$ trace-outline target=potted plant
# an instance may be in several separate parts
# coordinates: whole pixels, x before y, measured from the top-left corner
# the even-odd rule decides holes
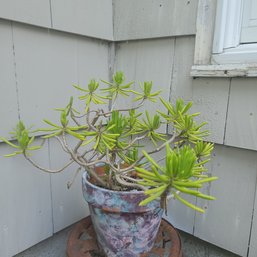
[[[86,170],[83,176],[83,194],[89,205],[92,221],[97,235],[98,243],[107,256],[137,256],[142,253],[149,251],[153,245],[163,213],[167,209],[166,204],[168,198],[173,197],[194,210],[204,213],[204,210],[185,200],[182,194],[188,194],[213,201],[214,197],[202,193],[198,190],[205,184],[217,179],[207,175],[205,165],[208,161],[214,144],[203,141],[209,132],[201,129],[206,123],[197,124],[194,119],[199,113],[189,113],[192,102],[185,104],[182,99],[177,99],[174,104],[166,101],[159,96],[160,91],[152,92],[152,82],[144,82],[141,86],[141,93],[130,88],[133,82],[125,83],[125,75],[121,72],[116,72],[111,83],[101,79],[102,89],[98,81],[91,80],[86,89],[78,85],[73,85],[82,95],[78,98],[86,103],[82,112],[75,110],[72,96],[66,108],[57,109],[60,114],[60,122],[56,124],[48,120],[44,120],[48,127],[35,130],[44,134],[41,138],[46,139],[53,137],[57,138],[63,150],[70,158],[69,162],[58,170],[53,171],[40,166],[31,158],[30,151],[40,149],[41,146],[33,146],[34,136],[30,136],[30,129],[26,128],[22,121],[19,121],[12,135],[17,143],[1,138],[5,143],[17,149],[7,157],[21,154],[31,163],[40,170],[47,172],[60,172],[73,163],[77,163],[80,169]],[[153,113],[145,110],[143,114],[140,110],[147,102],[154,104],[159,100],[166,111],[157,110]],[[120,98],[134,96],[134,107],[119,108],[118,102]],[[168,135],[161,133],[159,129],[162,124],[170,127],[172,132]],[[73,148],[68,144],[67,135],[73,137],[77,142]],[[164,157],[160,160],[155,159],[153,155],[161,150]]]

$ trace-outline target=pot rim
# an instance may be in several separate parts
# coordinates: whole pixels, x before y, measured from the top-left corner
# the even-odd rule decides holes
[[[159,200],[155,200],[143,206],[140,206],[140,202],[144,200],[147,196],[143,190],[138,190],[134,189],[130,191],[117,191],[108,189],[95,185],[88,181],[87,177],[89,172],[85,171],[82,176],[82,184],[83,194],[86,201],[93,206],[100,209],[104,209],[110,212],[135,213],[139,213],[151,211],[154,209],[156,210],[161,208]]]
[[[86,171],[84,171],[82,175],[82,179],[88,184],[89,184],[89,186],[95,189],[99,189],[99,187],[102,191],[107,192],[109,192],[116,193],[124,195],[131,194],[136,194],[141,195],[139,194],[144,194],[144,191],[143,190],[139,190],[135,189],[127,191],[121,191],[113,190],[98,186],[92,183],[87,179],[88,175],[88,172]]]

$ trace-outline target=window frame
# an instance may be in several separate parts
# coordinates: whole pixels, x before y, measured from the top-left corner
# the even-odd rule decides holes
[[[257,77],[257,50],[257,44],[250,44],[240,45],[240,36],[242,16],[243,0],[199,0],[196,27],[195,53],[194,58],[194,63],[191,70],[191,76],[196,77]]]

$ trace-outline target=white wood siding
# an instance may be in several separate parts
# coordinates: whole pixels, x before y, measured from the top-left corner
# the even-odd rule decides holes
[[[153,81],[153,92],[161,88],[162,90],[161,96],[168,100],[171,82],[171,78],[166,75],[171,70],[173,65],[174,47],[174,39],[156,39],[151,41],[146,41],[148,40],[137,42],[139,41],[118,44],[116,54],[115,70],[122,70],[126,73],[127,81],[135,81],[138,83],[134,85],[135,90],[140,90],[138,82],[142,83],[145,81]],[[161,108],[161,104],[159,107]]]
[[[0,65],[1,69],[0,84],[1,89],[0,104],[0,118],[2,122],[0,129],[0,135],[10,137],[8,133],[17,123],[19,114],[27,124],[37,127],[47,126],[41,122],[42,118],[47,118],[57,122],[60,116],[52,110],[56,107],[62,107],[66,105],[71,95],[78,96],[78,92],[70,85],[74,83],[79,83],[85,87],[91,78],[103,78],[108,79],[109,73],[108,65],[109,59],[109,52],[108,43],[100,40],[91,39],[61,32],[50,32],[46,29],[1,20],[0,25]],[[66,183],[71,180],[75,169],[71,168],[62,174],[48,175],[38,171],[21,158],[4,158],[3,155],[11,152],[12,150],[1,142],[0,147],[0,162],[2,169],[0,176],[1,191],[0,196],[1,209],[0,214],[0,256],[10,257],[32,246],[65,227],[88,215],[88,210],[81,193],[81,180],[79,175],[71,190],[67,190]],[[64,161],[64,156],[57,151],[56,142],[50,141],[50,148],[46,147],[40,154],[33,155],[41,165],[46,166],[59,167]],[[49,153],[54,153],[55,158],[48,159]]]
[[[251,231],[251,237],[249,249],[249,253],[248,257],[253,257],[257,256],[257,224],[257,192],[255,187],[255,199],[254,208],[253,219]]]
[[[256,96],[253,87],[256,80],[242,79],[232,79],[227,78],[191,79],[190,70],[193,60],[194,37],[180,37],[171,42],[167,39],[131,41],[117,44],[115,68],[127,71],[129,79],[144,78],[144,73],[150,78],[158,74],[164,81],[170,77],[171,100],[180,96],[188,100],[193,100],[194,104],[193,110],[201,113],[201,119],[209,122],[208,127],[212,134],[209,139],[216,143],[223,144],[228,144],[227,135],[232,134],[230,129],[243,128],[241,121],[242,115],[237,115],[230,117],[232,110],[239,108],[246,111],[243,106],[248,100],[249,109],[254,110]],[[210,188],[205,188],[218,197],[216,201],[207,203],[199,200],[198,205],[207,208],[207,213],[203,215],[194,213],[176,201],[171,201],[169,205],[169,214],[167,219],[179,228],[190,233],[194,233],[198,237],[245,257],[248,247],[256,184],[257,165],[255,160],[256,156],[255,152],[232,148],[217,145],[214,158],[210,170],[213,175],[217,175],[221,178]],[[242,97],[235,100],[235,105],[231,107],[232,92],[233,88],[239,88],[238,95]],[[168,49],[173,49],[171,54],[172,62],[163,61],[164,54],[158,54],[158,49],[163,53],[170,53]],[[230,119],[239,124],[235,125],[229,125]],[[239,233],[238,237],[231,239],[231,230],[233,235]],[[246,123],[244,130],[247,135],[249,127]],[[246,148],[250,146],[249,142],[255,138],[251,135]],[[247,97],[242,98],[243,94],[252,95]],[[172,47],[170,48],[165,44],[169,42]],[[238,87],[233,85],[238,82]],[[252,247],[256,244],[253,240]],[[166,92],[167,88],[162,89]]]
[[[52,219],[51,201],[50,178],[49,174],[44,174],[33,167],[21,157],[15,159],[2,157],[5,154],[10,153],[14,150],[2,144],[0,146],[0,161],[1,165],[0,184],[0,201],[1,205],[0,216],[0,256],[6,257],[10,257],[26,249],[52,235],[53,230]],[[42,164],[48,167],[48,150],[47,148],[39,155],[35,153],[34,158]]]
[[[52,198],[53,212],[53,217],[54,233],[60,231],[60,230],[89,215],[88,207],[83,197],[82,192],[82,188],[81,177],[82,171],[78,174],[72,186],[68,190],[67,183],[72,181],[78,167],[77,165],[72,165],[63,172],[61,173],[51,175]],[[57,169],[61,167],[69,162],[69,156],[64,153],[59,143],[56,139],[50,139],[50,164],[52,169]],[[70,139],[68,140],[71,145],[74,145],[76,141]]]
[[[127,43],[120,43],[117,47],[115,67],[116,70],[121,70],[125,71],[128,81],[134,81],[143,83],[145,81],[153,81],[153,92],[162,89],[161,95],[166,101],[169,100],[169,94],[171,82],[170,76],[167,76],[172,68],[173,64],[174,48],[174,39],[156,39],[152,41],[131,42]],[[149,111],[150,115],[152,109],[154,113],[157,107],[160,110],[164,110],[164,108],[160,102],[158,105],[151,105],[151,102],[147,102],[145,106]],[[132,99],[124,100],[118,104],[126,106],[133,104]],[[139,84],[134,84],[134,90],[141,91]],[[160,129],[165,133],[165,125]]]
[[[257,89],[256,84],[257,80],[252,78],[250,79],[240,78],[242,79],[232,79],[231,86],[228,109],[227,126],[225,140],[225,144],[237,147],[249,149],[257,150],[257,111],[256,113],[257,105],[256,99],[257,97]]]
[[[113,29],[112,6],[112,0],[51,0],[52,6],[52,12],[53,28],[56,29],[74,33],[85,35],[92,37],[101,38],[109,40],[113,40]]]
[[[69,95],[72,95],[74,91],[71,83],[77,83],[77,50],[76,41],[71,35],[53,34],[49,34],[46,29],[30,28],[26,26],[14,24],[14,45],[16,60],[18,94],[20,107],[21,119],[27,123],[42,126],[41,118],[46,118],[50,120],[59,121],[59,117],[58,112],[53,111],[54,108],[59,108],[65,106],[69,100]]]
[[[0,0],[0,17],[3,18],[15,21],[18,21],[30,24],[46,27],[51,27],[51,20],[50,1],[48,0]]]
[[[172,80],[171,91],[171,99],[174,99],[178,97],[183,97],[186,101],[192,100],[194,103],[192,111],[201,112],[199,119],[202,120],[207,120],[208,124],[206,127],[212,132],[208,140],[218,143],[223,143],[226,119],[227,105],[229,89],[229,79],[219,79],[217,84],[217,79],[193,79],[190,75],[190,70],[193,63],[194,37],[182,37],[180,38],[176,38],[174,54],[174,65],[171,71]]]
[[[24,23],[47,28],[57,30],[88,36],[90,37],[108,40],[113,40],[113,15],[112,0],[10,0],[0,0],[0,18]]]
[[[205,192],[215,196],[218,198],[214,201],[199,200],[198,203],[206,208],[206,213],[203,215],[200,214],[196,215],[195,228],[194,234],[198,237],[242,256],[247,256],[248,245],[251,225],[255,194],[257,172],[257,153],[253,151],[246,151],[234,148],[220,146],[216,145],[209,172],[211,175],[218,176],[219,180],[206,187]]]
[[[31,28],[27,26],[14,24],[14,45],[16,68],[19,105],[21,118],[27,123],[43,127],[41,119],[45,118],[59,122],[59,113],[52,109],[63,107],[68,103],[70,95],[77,96],[77,92],[71,84],[80,82],[84,87],[92,77],[108,77],[108,45],[99,41],[95,41],[91,39],[79,38],[75,36],[67,34],[55,32],[50,33],[44,29]],[[28,98],[30,102],[28,105]]]
[[[178,35],[190,35],[195,34],[195,25],[198,0],[172,0],[174,1],[166,0],[139,0],[141,1],[133,0],[128,1],[126,0],[114,0],[114,39],[118,41],[123,40],[149,38],[173,36]]]
[[[194,104],[192,108],[195,112],[200,112],[199,121],[206,121],[209,123],[204,127],[210,130],[211,134],[207,139],[216,143],[223,143],[226,123],[227,108],[229,91],[229,79],[219,79],[218,84],[216,79],[195,79],[192,84],[193,92],[193,99]]]
[[[256,161],[257,139],[256,100],[256,79],[242,78],[203,78],[193,79],[190,75],[190,70],[193,63],[197,1],[176,0],[142,1],[109,0],[95,1],[90,0],[84,1],[54,0],[31,3],[27,0],[13,2],[0,0],[0,41],[0,85],[1,89],[0,102],[0,116],[2,123],[0,127],[0,135],[9,136],[8,131],[13,128],[19,115],[31,125],[42,126],[41,119],[46,118],[57,121],[60,117],[51,110],[66,104],[70,95],[78,96],[71,84],[75,82],[85,86],[91,77],[108,79],[110,70],[124,70],[128,80],[152,80],[157,88],[163,90],[162,95],[166,100],[180,97],[194,101],[193,111],[201,111],[201,119],[209,121],[208,127],[212,133],[210,140],[218,144],[210,169],[211,173],[219,175],[220,179],[207,189],[219,199],[206,205],[207,211],[205,215],[196,214],[176,201],[170,201],[168,219],[179,228],[226,249],[245,256],[250,238],[249,257],[255,257],[257,246],[256,239],[257,219],[255,198],[257,166]],[[1,156],[10,151],[7,146],[0,144],[0,161],[3,172],[0,173],[0,204],[5,207],[0,210],[0,256],[10,257],[89,214],[82,198],[79,176],[72,188],[68,191],[65,184],[72,179],[75,168],[71,167],[65,173],[48,176],[37,171],[20,158],[5,159]],[[58,152],[58,143],[51,139],[48,146],[40,156],[35,156],[41,164],[58,167],[65,162],[65,156]],[[109,40],[129,40],[125,42],[112,43],[115,51],[110,50]],[[55,153],[57,158],[48,159],[48,153]],[[250,233],[252,214],[254,210],[251,237]],[[25,25],[14,21],[29,23],[37,26]],[[198,201],[199,205],[205,206],[206,202]],[[87,37],[102,38],[107,40],[98,40]],[[124,104],[131,104],[131,98]],[[13,239],[18,243],[13,245]],[[19,12],[15,11],[19,6]]]
[[[195,34],[195,24],[198,0],[166,0],[150,1],[146,0],[138,1],[134,0],[130,1],[122,0],[53,0],[17,0],[13,1],[5,0],[0,0],[0,18],[16,21],[57,30],[79,34],[91,37],[109,40],[122,40],[163,37],[181,35],[191,35]]]
[[[0,25],[0,69],[1,73],[0,80],[0,85],[1,89],[0,100],[1,106],[0,111],[1,123],[0,130],[0,134],[4,136],[9,136],[9,132],[16,122],[18,118],[18,109],[16,89],[15,67],[13,51],[12,27],[10,22],[1,22]]]

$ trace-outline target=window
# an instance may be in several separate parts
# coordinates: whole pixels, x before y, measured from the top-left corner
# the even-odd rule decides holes
[[[257,1],[255,0],[245,0],[243,11],[242,20],[242,26],[240,42],[243,43],[248,43],[257,42]]]
[[[195,55],[194,65],[191,72],[191,76],[210,76],[225,77],[246,76],[253,77],[257,76],[257,0],[217,0],[217,2],[212,0],[199,0],[198,10]]]

